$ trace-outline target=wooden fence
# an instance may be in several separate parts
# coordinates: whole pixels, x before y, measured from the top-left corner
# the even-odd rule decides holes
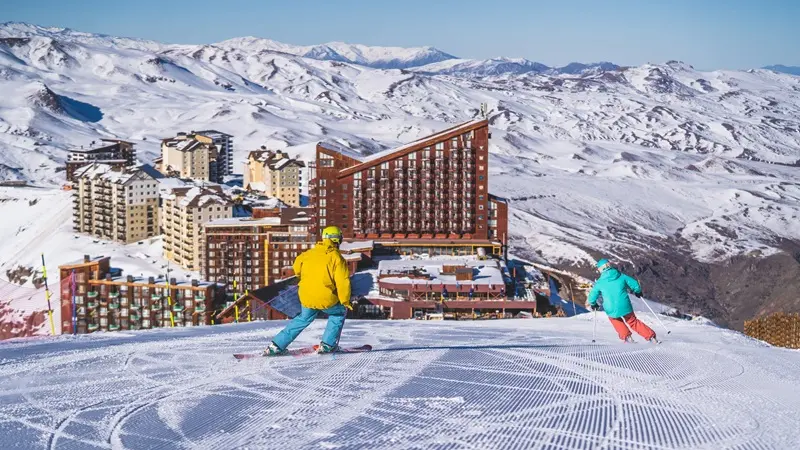
[[[795,349],[800,348],[800,314],[775,313],[769,316],[762,317],[751,320],[744,323],[744,332],[749,336],[769,343],[775,346]]]

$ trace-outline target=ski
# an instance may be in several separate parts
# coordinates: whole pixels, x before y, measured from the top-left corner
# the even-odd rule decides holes
[[[344,348],[340,348],[334,352],[321,353],[322,355],[326,354],[339,353],[359,353],[368,351],[372,350],[372,346],[367,344],[368,345],[363,345],[358,347]],[[314,346],[317,347],[319,346]]]
[[[289,350],[279,355],[267,356],[260,353],[241,353],[232,355],[238,360],[248,359],[260,357],[301,356],[309,354],[317,354],[318,345],[314,345],[312,346]],[[341,348],[333,352],[323,353],[321,354],[348,353],[358,353],[372,350],[372,345],[363,345],[363,346],[347,348]]]

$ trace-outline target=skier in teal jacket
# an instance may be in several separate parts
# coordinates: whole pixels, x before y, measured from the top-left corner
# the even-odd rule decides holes
[[[627,343],[632,343],[631,332],[628,327],[635,331],[645,339],[651,342],[657,343],[656,335],[654,331],[636,317],[629,296],[631,292],[638,297],[642,296],[641,286],[635,279],[622,273],[611,265],[607,259],[600,259],[597,264],[597,268],[601,275],[595,283],[589,295],[588,300],[591,307],[595,311],[599,309],[598,297],[602,297],[604,310],[621,339]]]

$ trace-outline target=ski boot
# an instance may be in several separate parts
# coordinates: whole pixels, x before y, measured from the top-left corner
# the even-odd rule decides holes
[[[335,352],[339,350],[339,346],[338,345],[334,346],[331,346],[323,342],[320,342],[319,346],[317,348],[317,353],[320,354],[331,353]]]
[[[637,342],[633,340],[632,336],[629,336],[625,338],[624,341],[625,344],[634,344]]]
[[[647,341],[651,343],[652,344],[661,344],[661,341],[658,340],[656,336],[654,336]]]
[[[270,344],[265,350],[262,354],[262,356],[276,356],[281,355],[286,353],[286,350],[282,350],[273,342],[270,343]]]

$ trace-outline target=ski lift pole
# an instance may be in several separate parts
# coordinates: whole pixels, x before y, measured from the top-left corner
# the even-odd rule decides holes
[[[43,273],[43,278],[45,286],[48,312],[49,321],[52,335],[56,336],[55,329],[53,318],[53,313],[51,305],[51,294],[49,290],[44,254],[42,252],[41,256]]]
[[[238,323],[239,316],[238,299],[238,294],[236,290],[237,288],[237,284],[236,280],[234,280],[233,285],[234,291],[233,295],[234,297],[234,306],[235,314],[234,323]]]
[[[168,305],[170,317],[170,321],[171,327],[175,327],[175,322],[173,312],[169,276],[170,271],[169,266],[169,261],[168,259],[165,281],[165,285]]]
[[[670,334],[671,332],[658,317],[654,311],[643,297],[639,297],[642,301],[647,307],[651,312],[659,323],[667,332],[667,334]]]
[[[246,289],[245,292],[245,296],[248,296],[247,305],[247,311],[248,309],[247,317],[247,321],[250,322],[251,322],[252,317],[251,314],[251,301],[249,298],[249,290]]]

